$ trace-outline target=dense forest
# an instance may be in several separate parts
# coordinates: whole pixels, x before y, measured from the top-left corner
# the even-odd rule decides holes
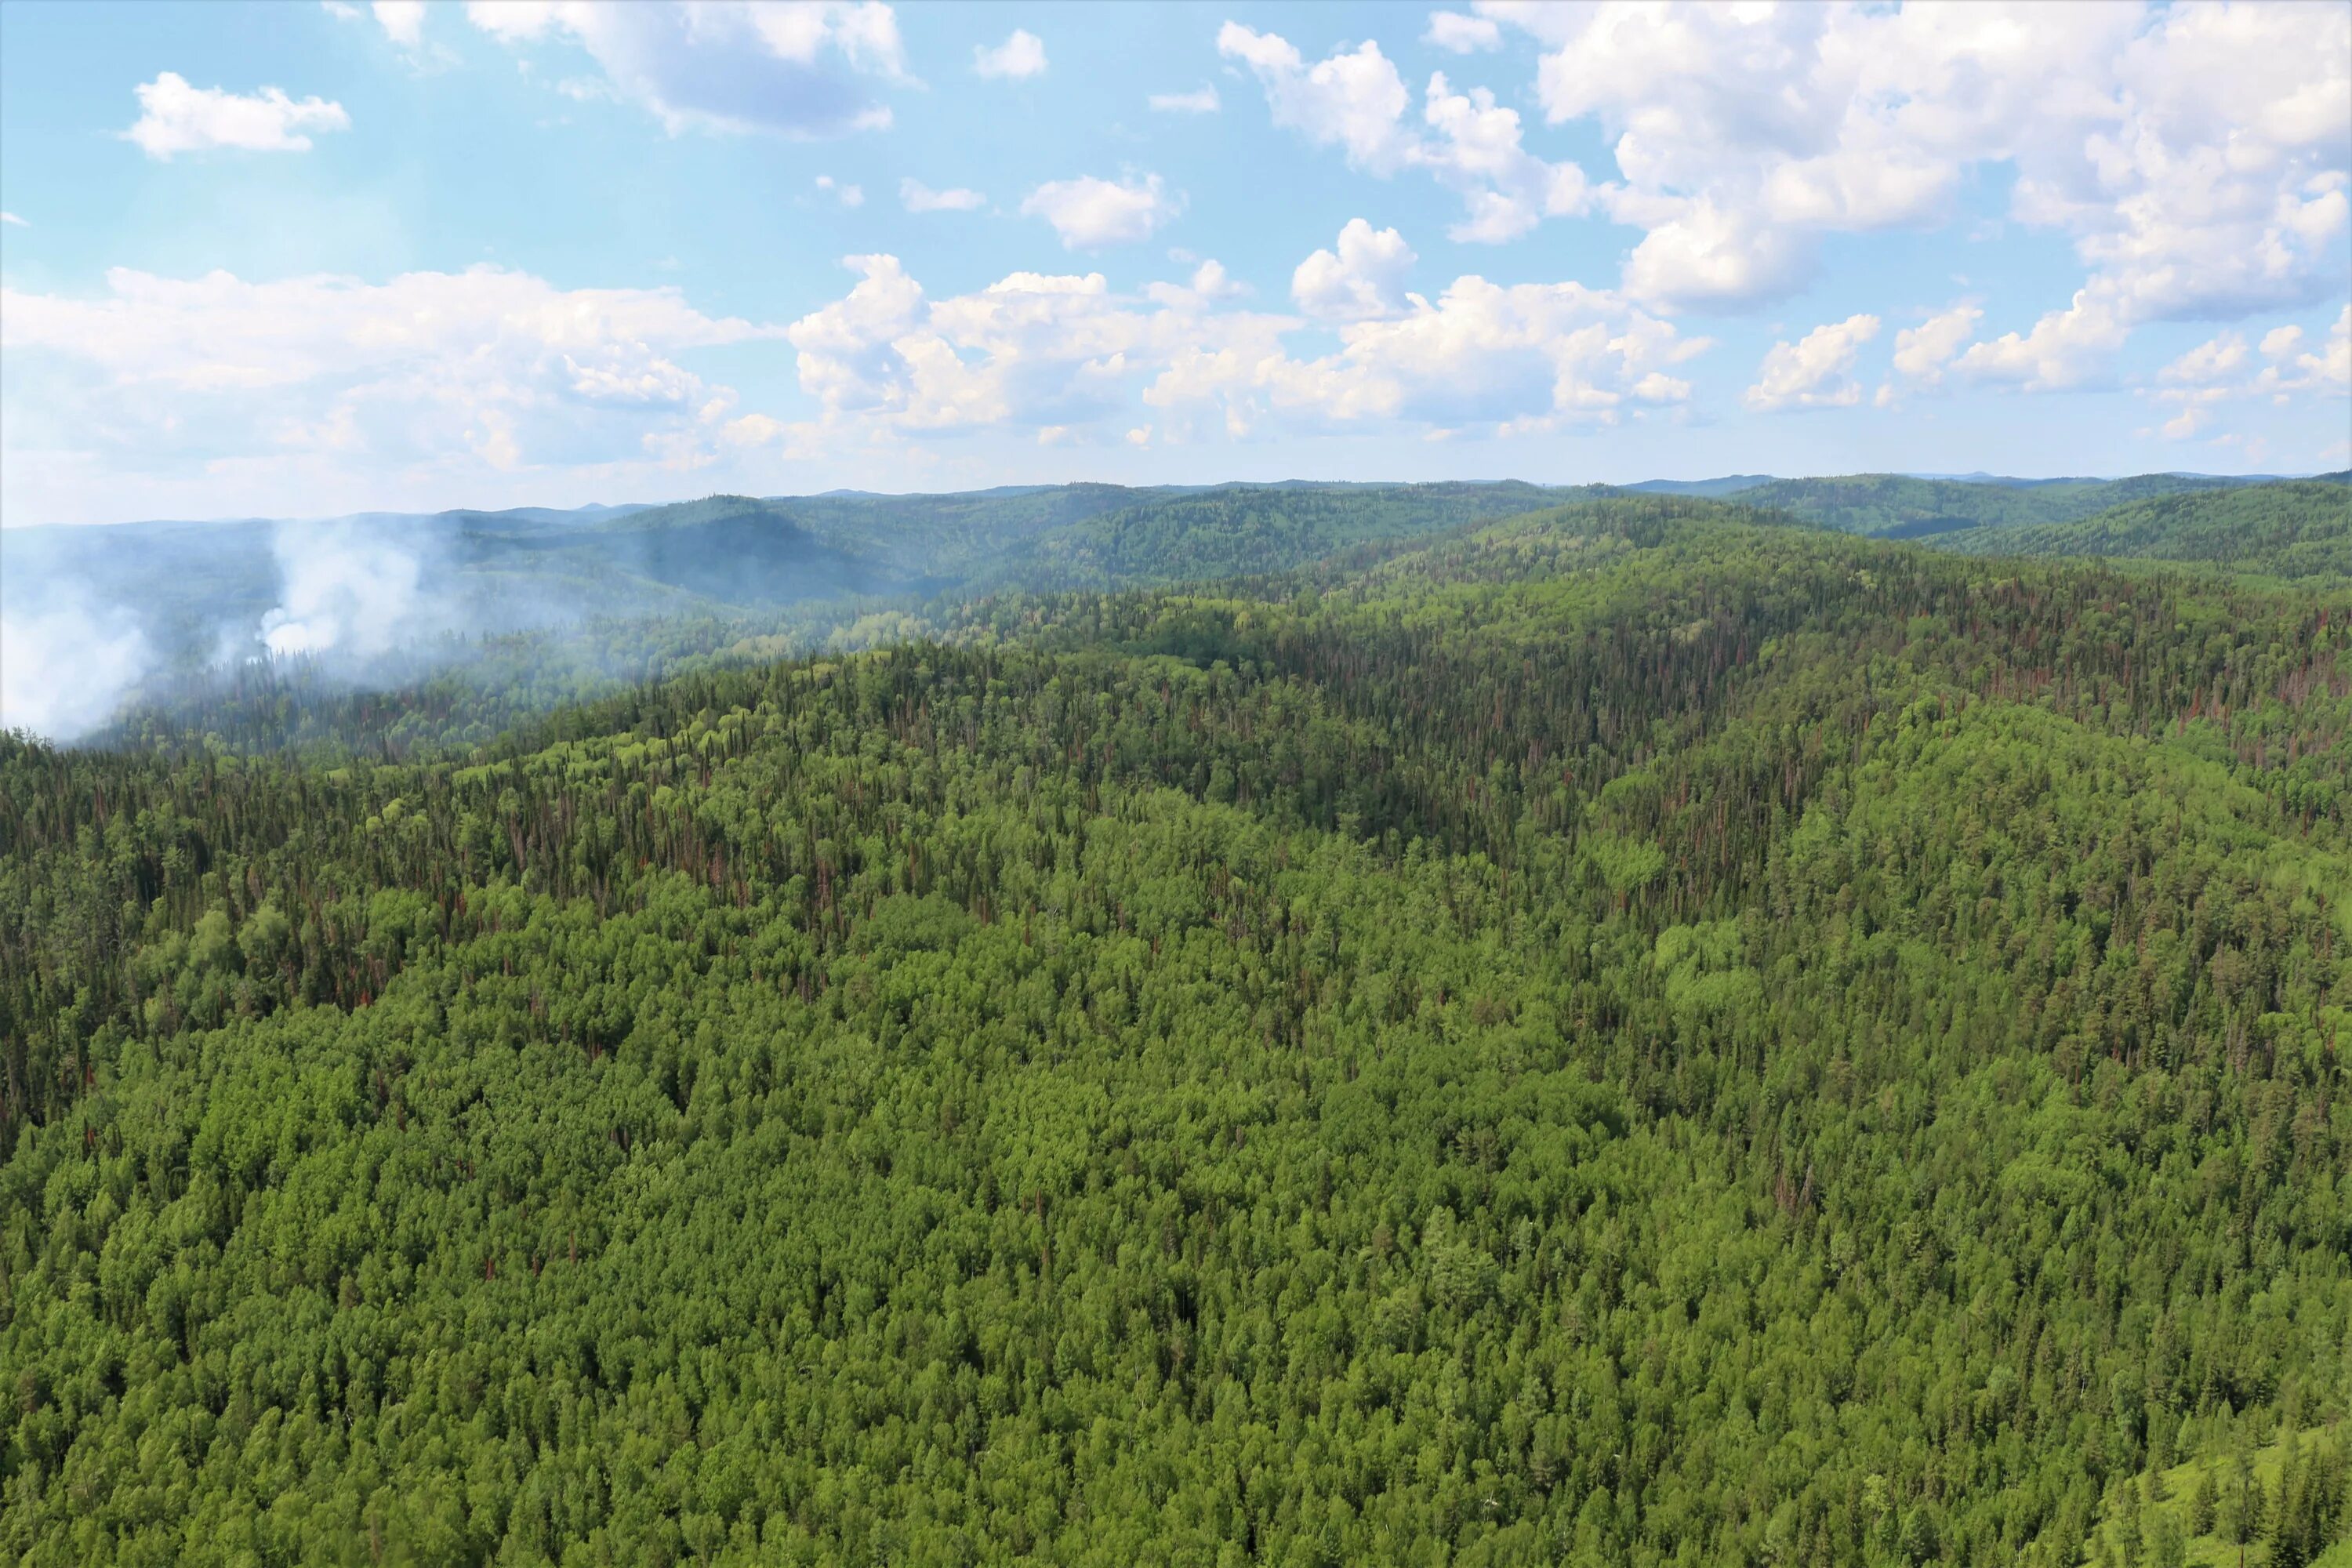
[[[1851,537],[1702,498],[1595,496],[1497,519],[1475,493],[1423,520],[1307,495],[1173,497],[1190,511],[1021,521],[1058,577],[765,634],[717,619],[510,706],[488,733],[451,676],[374,693],[263,666],[189,719],[80,750],[0,737],[1,1548],[27,1563],[2041,1564],[2314,1563],[2352,1519],[2352,594],[2338,576],[1969,555]]]
[[[1936,544],[1977,553],[2105,556],[2210,563],[2231,569],[2322,584],[2352,583],[2352,489],[2340,478],[2177,492],[2128,502],[2070,523],[2006,528],[1977,528],[1941,535]]]
[[[1889,474],[1771,480],[1738,489],[1735,499],[1752,507],[1780,510],[1828,529],[1888,538],[1927,538],[1965,529],[1998,530],[2065,523],[2153,497],[2232,490],[2251,481],[2223,477],[2181,474],[2150,474],[2113,480],[2067,479],[2041,482],[1939,479]]]

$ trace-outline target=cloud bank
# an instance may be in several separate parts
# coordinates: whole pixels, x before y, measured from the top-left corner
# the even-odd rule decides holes
[[[671,133],[766,132],[796,138],[826,137],[888,126],[892,111],[874,94],[877,84],[906,81],[904,49],[894,10],[877,0],[804,0],[782,5],[751,0],[698,0],[693,5],[601,3],[597,0],[467,0],[467,16],[476,27],[512,47],[562,42],[586,50],[619,96],[651,111]]]
[[[774,336],[773,329],[699,313],[675,289],[562,289],[530,274],[485,266],[460,272],[414,272],[379,283],[325,274],[255,283],[221,271],[184,279],[117,268],[96,298],[0,289],[0,343],[25,394],[11,406],[5,507],[19,521],[44,521],[101,472],[118,490],[146,494],[156,516],[200,505],[194,497],[235,495],[247,511],[306,514],[383,505],[365,475],[415,481],[593,468],[614,474],[698,468],[723,449],[718,433],[737,395],[680,363],[697,351]],[[196,515],[224,510],[217,499]]]
[[[1500,286],[1475,276],[1459,277],[1433,300],[1397,289],[1412,255],[1398,234],[1357,220],[1300,268],[1296,289],[1338,326],[1336,352],[1298,354],[1288,342],[1307,321],[1229,303],[1234,291],[1220,267],[1203,262],[1187,285],[1157,284],[1139,297],[1115,293],[1101,274],[1013,273],[978,291],[933,300],[895,255],[871,253],[844,259],[859,279],[844,296],[790,326],[801,385],[822,411],[814,421],[742,420],[730,428],[743,440],[802,452],[871,449],[919,437],[994,428],[1061,442],[1115,421],[1137,396],[1157,413],[1160,442],[1405,426],[1424,437],[1475,428],[1492,434],[1608,426],[1646,410],[1682,405],[1692,390],[1673,370],[1708,346],[1615,294],[1570,283]]]
[[[1228,22],[1217,47],[1258,80],[1273,120],[1377,176],[1424,172],[1458,191],[1467,206],[1456,239],[1507,241],[1549,217],[1598,214],[1639,232],[1623,262],[1620,291],[1654,310],[1738,310],[1791,295],[1818,276],[1822,237],[1948,223],[1969,175],[1989,164],[2012,171],[2011,219],[2068,237],[2088,274],[2074,299],[1955,358],[1969,378],[2035,391],[2082,385],[2102,372],[2137,324],[2303,307],[2341,289],[2352,155],[2352,8],[2187,3],[2158,9],[2116,5],[1532,5],[1487,0],[1473,14],[1433,12],[1426,41],[1463,55],[1491,47],[1514,28],[1541,45],[1535,92],[1548,125],[1594,122],[1608,139],[1615,179],[1530,152],[1517,115],[1483,87],[1458,90],[1439,72],[1414,96],[1375,41],[1342,47],[1311,65],[1286,38]]]

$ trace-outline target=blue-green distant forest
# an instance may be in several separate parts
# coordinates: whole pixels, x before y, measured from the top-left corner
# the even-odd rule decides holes
[[[78,743],[0,736],[0,1550],[28,1564],[438,1563],[2105,1565],[2340,1563],[2352,1518],[2352,500],[2342,475],[2293,482],[1740,479],[1703,486],[1055,487],[948,497],[827,497],[414,519],[10,532],[5,563],[139,610],[152,663]],[[390,635],[328,591],[339,551],[381,576],[387,539],[416,617]]]

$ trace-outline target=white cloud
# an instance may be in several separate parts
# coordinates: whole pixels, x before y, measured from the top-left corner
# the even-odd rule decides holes
[[[1412,98],[1395,67],[1370,40],[1307,67],[1297,48],[1281,37],[1228,21],[1219,34],[1220,53],[1246,65],[1260,82],[1275,123],[1300,130],[1314,144],[1341,147],[1349,164],[1384,177],[1404,168],[1422,168],[1455,191],[1465,203],[1466,216],[1448,232],[1457,242],[1498,243],[1517,238],[1548,217],[1586,211],[1594,195],[1581,169],[1572,162],[1550,163],[1525,151],[1519,116],[1482,86],[1457,92],[1444,73],[1433,73],[1423,90],[1422,120],[1433,135],[1418,135],[1404,121]]]
[[[2192,405],[2183,408],[2181,412],[2160,427],[2161,435],[2169,439],[2187,439],[2196,435],[2210,424],[2211,416],[2205,408]]]
[[[1583,171],[1570,161],[1553,165],[1527,153],[1523,146],[1517,112],[1497,105],[1490,90],[1476,87],[1465,94],[1454,93],[1444,73],[1433,73],[1425,89],[1423,119],[1440,139],[1415,146],[1411,158],[1462,194],[1470,215],[1448,232],[1457,241],[1496,243],[1514,238],[1537,226],[1542,216],[1571,215],[1584,210],[1590,195]]]
[[[865,198],[862,187],[855,184],[838,183],[831,174],[818,174],[814,181],[818,189],[834,195],[842,206],[855,208],[862,205]]]
[[[2027,392],[2073,389],[2096,379],[2128,335],[2128,327],[2117,311],[2112,291],[2087,287],[2077,291],[2068,308],[2044,313],[2026,334],[2013,331],[1969,346],[1954,363],[1961,375],[1975,381],[2010,385]]]
[[[1151,94],[1149,99],[1150,107],[1156,111],[1202,114],[1217,112],[1222,104],[1214,84],[1205,84],[1191,92]]]
[[[358,20],[362,14],[356,5],[346,0],[320,0],[320,8],[329,15],[340,20],[348,21]]]
[[[1684,403],[1691,387],[1665,371],[1707,347],[1706,340],[1681,339],[1671,325],[1642,312],[1617,295],[1572,283],[1498,286],[1474,275],[1457,279],[1433,303],[1412,296],[1404,314],[1343,326],[1339,353],[1307,362],[1273,354],[1214,378],[1180,360],[1145,397],[1175,407],[1206,379],[1223,404],[1227,429],[1250,427],[1262,418],[1308,428],[1400,420],[1438,434],[1477,427],[1500,435],[1618,423],[1635,406]]]
[[[2210,423],[2214,405],[2242,399],[2262,398],[2287,404],[2298,394],[2341,397],[2352,393],[2352,304],[2341,310],[2319,351],[2297,353],[2305,337],[2300,325],[2285,324],[2265,333],[2259,342],[2260,368],[2242,332],[2225,331],[2179,355],[2158,373],[2153,397],[2179,410],[2162,428],[2163,435],[2178,440],[2196,435]]]
[[[1789,228],[1753,222],[1747,214],[1721,209],[1703,199],[1683,205],[1652,227],[1628,258],[1622,280],[1631,296],[1668,308],[1737,310],[1757,300],[1784,296],[1801,287],[1814,273],[1813,255],[1803,238]]]
[[[1447,11],[1436,11],[1430,14],[1428,28],[1423,36],[1426,42],[1458,54],[1465,54],[1499,47],[1501,40],[1500,26],[1493,19]]]
[[[1316,250],[1294,272],[1292,293],[1299,307],[1309,315],[1327,320],[1357,321],[1395,316],[1405,309],[1402,282],[1417,258],[1395,228],[1374,231],[1367,220],[1356,217],[1341,229],[1334,250]]]
[[[1644,231],[1625,262],[1623,290],[1659,308],[1743,309],[1798,291],[1817,274],[1819,236],[1949,222],[1964,178],[1984,164],[2013,171],[2011,219],[2069,234],[2090,275],[2076,303],[1970,353],[1970,374],[2033,389],[2084,384],[2140,322],[2305,303],[2341,288],[2340,244],[2352,206],[2352,13],[2342,6],[1651,4],[1538,5],[1480,0],[1476,15],[1433,12],[1427,42],[1465,52],[1494,43],[1505,23],[1524,28],[1546,46],[1536,85],[1549,121],[1597,120],[1622,179],[1594,184],[1572,162],[1550,163],[1527,150],[1517,115],[1482,89],[1456,89],[1438,72],[1423,90],[1424,134],[1407,121],[1411,93],[1376,42],[1344,47],[1311,64],[1285,38],[1230,21],[1218,33],[1219,52],[1254,74],[1275,120],[1377,176],[1421,168],[1457,190],[1467,208],[1452,238],[1498,243],[1528,233],[1545,217],[1598,211]]]
[[[2352,97],[2352,12],[2337,5],[1624,5],[1481,6],[1488,18],[1525,28],[1546,46],[1537,88],[1549,121],[1595,119],[1609,137],[1624,183],[1597,191],[1613,216],[1648,230],[1625,275],[1629,292],[1667,305],[1746,306],[1788,294],[1812,276],[1815,235],[1947,222],[1966,173],[1989,163],[2014,169],[2011,219],[2068,233],[2090,274],[2086,302],[1978,360],[2021,385],[2077,384],[2134,324],[2158,318],[2238,314],[2320,299],[2342,285],[2329,249],[2344,231],[2352,148],[2344,106]]]
[[[373,0],[372,12],[377,23],[391,40],[404,48],[415,48],[421,43],[425,12],[425,0]]]
[[[845,258],[862,278],[845,297],[793,322],[787,333],[798,353],[800,386],[819,402],[828,426],[861,425],[907,432],[965,429],[1016,422],[1033,426],[1071,423],[1112,413],[1126,368],[1121,353],[1135,342],[1133,313],[1111,300],[1099,273],[1076,277],[1015,273],[979,294],[932,303],[894,256],[870,255]]]
[[[97,299],[0,290],[0,342],[18,380],[7,429],[8,515],[46,519],[103,496],[140,494],[160,507],[322,512],[334,501],[381,508],[389,489],[496,475],[625,466],[635,454],[692,462],[735,397],[677,362],[681,353],[777,334],[740,320],[703,316],[675,289],[561,289],[532,275],[482,266],[461,273],[410,272],[379,284],[324,274],[254,283],[220,271],[183,280],[117,268]]]
[[[793,452],[835,451],[884,441],[987,429],[1025,432],[1045,445],[1104,440],[1129,427],[1134,397],[1158,412],[1150,437],[1155,445],[1281,430],[1306,432],[1409,426],[1425,433],[1478,427],[1498,433],[1613,424],[1643,407],[1684,402],[1691,389],[1670,370],[1706,346],[1608,293],[1571,283],[1500,287],[1474,277],[1460,278],[1435,303],[1412,297],[1398,315],[1341,325],[1339,351],[1302,360],[1285,346],[1301,320],[1220,306],[1238,292],[1214,262],[1202,262],[1188,286],[1156,285],[1141,299],[1113,294],[1103,277],[1015,273],[979,292],[932,301],[893,256],[847,258],[860,279],[845,297],[792,324],[802,386],[824,411],[815,423],[759,431]]]
[[[1410,97],[1395,68],[1370,39],[1353,50],[1339,50],[1309,68],[1297,49],[1285,39],[1228,20],[1216,39],[1220,54],[1248,66],[1265,91],[1275,123],[1300,131],[1318,145],[1339,145],[1352,165],[1388,174],[1405,162],[1412,140],[1402,125]]]
[[[1046,55],[1041,39],[1024,29],[1015,28],[1003,44],[992,47],[974,47],[974,72],[984,78],[1026,79],[1043,74],[1047,68]]]
[[[942,211],[971,211],[985,205],[985,196],[980,192],[964,188],[933,190],[911,176],[901,180],[899,189],[903,205],[908,212],[917,214]]]
[[[1049,183],[1036,188],[1022,205],[1023,214],[1042,216],[1055,229],[1066,249],[1088,248],[1142,240],[1180,213],[1183,203],[1165,191],[1161,178],[1154,173],[1139,182],[1131,177],[1115,182],[1089,176]]]
[[[1768,412],[1790,409],[1849,406],[1860,402],[1860,386],[1848,376],[1862,345],[1875,337],[1882,322],[1874,315],[1856,314],[1843,321],[1820,325],[1797,342],[1780,342],[1764,356],[1757,383],[1746,391],[1742,400],[1750,410]]]
[[[589,51],[621,95],[649,109],[674,135],[688,130],[721,132],[765,131],[795,137],[822,137],[887,126],[891,111],[872,96],[874,80],[905,81],[904,51],[893,9],[879,0],[800,0],[772,5],[746,0],[635,0],[629,4],[603,4],[596,0],[467,0],[467,14],[475,26],[513,47],[547,39],[568,40]]]
[[[1251,290],[1230,277],[1222,264],[1212,258],[1200,261],[1187,284],[1155,283],[1146,286],[1145,296],[1159,303],[1179,309],[1203,307],[1243,297]]]
[[[217,89],[196,89],[174,72],[166,71],[134,89],[142,115],[123,135],[153,158],[165,161],[178,153],[224,148],[260,151],[308,151],[313,144],[307,132],[348,130],[351,120],[340,105],[313,97],[297,101],[274,86],[249,97]]]
[[[0,211],[0,225],[27,227],[31,226],[27,220],[11,212]]]
[[[1897,331],[1892,362],[1895,372],[1915,387],[1934,387],[1942,384],[1945,371],[1969,340],[1983,312],[1972,303],[1963,301],[1930,316],[1918,326]]]
[[[2225,332],[2179,357],[2158,373],[2159,383],[2200,387],[2234,378],[2248,361],[2248,348],[2242,333]],[[2271,335],[2284,352],[2300,336],[2299,329],[2291,329],[2296,337],[2282,340],[2274,333]]]
[[[2347,305],[2337,315],[2323,350],[2317,354],[2307,353],[2297,355],[2293,363],[2307,386],[2341,396],[2352,392],[2352,305]],[[2273,354],[2270,341],[2266,339],[2263,351],[2281,360],[2295,340],[2290,340]]]

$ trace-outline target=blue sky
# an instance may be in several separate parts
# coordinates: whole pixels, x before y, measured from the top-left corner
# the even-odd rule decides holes
[[[41,5],[15,0],[0,27],[0,518],[6,525],[877,489],[956,489],[1006,482],[1503,477],[1567,483],[1753,471],[2307,471],[2347,464],[2352,5],[1937,6],[667,5]]]

